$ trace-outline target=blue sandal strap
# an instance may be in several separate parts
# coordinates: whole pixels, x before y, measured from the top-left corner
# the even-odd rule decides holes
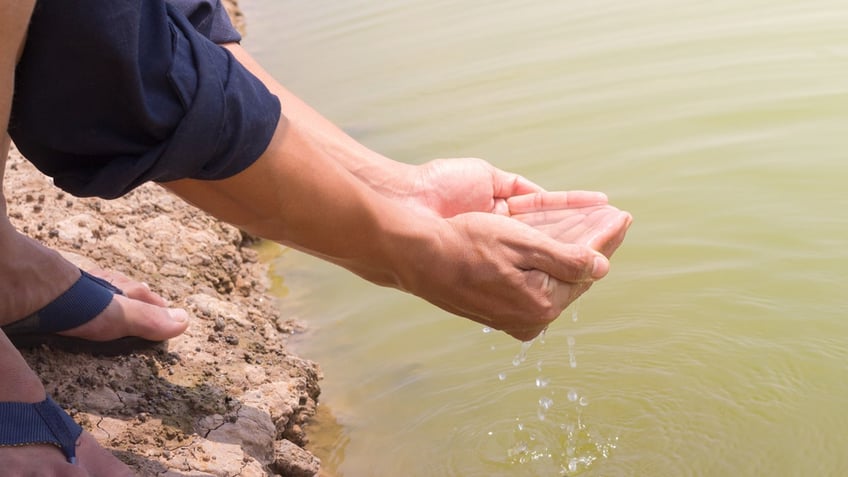
[[[39,311],[28,317],[3,327],[3,331],[7,334],[21,335],[31,333],[54,333],[74,328],[91,320],[103,311],[112,300],[115,294],[124,294],[121,290],[110,283],[81,270],[81,276],[69,289]]]
[[[57,446],[61,449],[69,463],[76,463],[75,449],[77,441],[83,429],[48,396],[45,400],[37,403],[5,402],[0,403],[0,446],[21,446],[39,444],[49,444]]]

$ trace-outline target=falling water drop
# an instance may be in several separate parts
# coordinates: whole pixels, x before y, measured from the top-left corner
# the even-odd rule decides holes
[[[569,359],[569,364],[571,368],[576,368],[577,364],[575,347],[576,339],[572,336],[568,336],[567,339]]]
[[[521,342],[521,346],[519,354],[514,357],[512,361],[513,366],[518,366],[526,361],[528,351],[532,345],[534,341],[530,339],[530,341]]]

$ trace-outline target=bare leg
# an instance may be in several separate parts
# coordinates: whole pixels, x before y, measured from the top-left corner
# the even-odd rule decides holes
[[[0,324],[14,321],[42,307],[69,287],[79,275],[79,271],[58,254],[21,235],[13,228],[6,215],[5,196],[0,188],[0,284]],[[90,476],[119,476],[132,475],[129,469],[98,445],[88,433],[82,433],[77,446],[78,466],[68,464],[58,447],[41,445],[14,447],[0,447],[0,459],[4,475]],[[185,329],[186,321],[176,322],[152,295],[133,292],[137,299],[126,297],[115,301],[93,321],[68,333],[93,339],[110,339],[109,334],[123,336],[132,331],[153,332],[162,338],[175,335]],[[0,182],[4,174],[9,144],[7,130],[16,60],[20,54],[26,29],[33,6],[33,1],[0,0]],[[42,384],[4,334],[0,334],[0,402],[38,402],[44,399],[45,393]],[[138,323],[152,319],[153,326],[139,327]],[[177,317],[185,318],[184,312],[178,312]]]
[[[70,465],[59,449],[51,445],[35,445],[19,447],[0,447],[0,461],[3,465],[3,475],[87,476],[132,476],[132,472],[109,452],[102,448],[90,434],[84,432],[78,441],[76,451],[79,465]],[[33,403],[41,401],[45,398],[45,390],[36,375],[30,370],[22,357],[4,335],[0,332],[0,378],[4,384],[0,389],[0,402],[22,402]]]

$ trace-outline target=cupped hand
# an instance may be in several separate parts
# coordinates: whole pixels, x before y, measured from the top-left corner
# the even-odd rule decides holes
[[[547,192],[514,197],[507,201],[511,218],[531,226],[560,242],[587,246],[603,254],[609,258],[621,244],[632,221],[632,215],[609,205],[580,205],[580,201],[574,200],[575,192]]]
[[[446,218],[469,212],[488,212],[503,215],[511,215],[507,202],[510,198],[543,192],[542,188],[520,175],[503,171],[481,159],[473,158],[455,158],[453,159],[437,159],[413,168],[404,181],[407,185],[400,191],[406,201],[420,209],[426,210]],[[607,197],[602,193],[598,192],[572,191],[566,207],[580,207],[607,204]],[[558,201],[564,197],[557,197]]]
[[[543,196],[543,202],[532,206],[533,199],[513,201],[516,219],[490,213],[469,213],[457,215],[445,221],[450,225],[441,234],[441,247],[437,254],[421,266],[409,290],[448,311],[505,332],[520,340],[532,339],[558,317],[565,308],[587,290],[593,281],[602,278],[610,268],[607,258],[596,250],[611,254],[620,243],[630,223],[630,215],[610,206],[599,206],[573,213],[544,208],[562,197]]]

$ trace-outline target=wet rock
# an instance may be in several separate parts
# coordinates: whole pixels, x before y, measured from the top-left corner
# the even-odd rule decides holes
[[[275,459],[273,470],[281,475],[289,477],[313,477],[317,475],[320,469],[320,460],[316,457],[288,440],[282,440],[277,442],[275,450]]]

